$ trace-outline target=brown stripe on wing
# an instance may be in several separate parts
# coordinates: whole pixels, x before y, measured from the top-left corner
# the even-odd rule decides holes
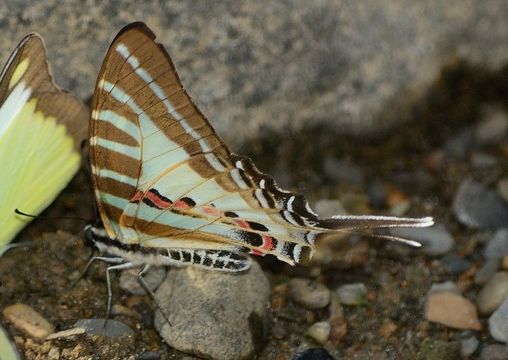
[[[126,145],[131,146],[140,146],[137,140],[130,135],[120,129],[109,122],[97,120],[96,127],[96,132],[101,138],[109,140]]]
[[[140,171],[140,161],[117,152],[115,152],[97,145],[90,145],[91,154],[91,161],[93,166],[98,170],[102,169],[111,170],[130,177],[136,179],[138,178]]]

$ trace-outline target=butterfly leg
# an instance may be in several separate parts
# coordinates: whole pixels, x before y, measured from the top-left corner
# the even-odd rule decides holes
[[[148,285],[143,277],[143,275],[147,272],[150,267],[150,264],[147,264],[139,271],[138,276],[138,280],[140,284],[144,289],[152,298],[158,310],[160,311],[164,318],[171,327],[172,325],[162,308],[158,302],[156,298],[155,294],[148,286]]]
[[[111,257],[97,256],[93,256],[93,252],[92,255],[86,264],[83,270],[79,276],[71,285],[71,289],[75,287],[80,280],[86,275],[90,268],[93,263],[97,260],[103,261],[109,263],[115,263],[117,264],[122,263],[126,260],[120,257]]]
[[[110,276],[110,271],[117,270],[124,270],[129,269],[135,267],[131,262],[125,262],[125,260],[121,258],[110,258],[108,259],[114,260],[121,259],[122,263],[121,263],[107,267],[106,272],[106,277],[108,293],[107,306],[106,318],[105,325],[110,316],[111,308],[112,292]]]

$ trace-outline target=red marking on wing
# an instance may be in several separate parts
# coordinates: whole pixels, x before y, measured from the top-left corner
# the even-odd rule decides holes
[[[221,215],[221,211],[212,206],[204,206],[202,209],[205,214],[213,216],[219,216]]]
[[[273,248],[273,239],[272,237],[267,235],[263,235],[262,237],[263,241],[261,248],[265,250],[272,250]]]
[[[173,203],[173,207],[177,209],[178,210],[186,210],[190,209],[190,206],[185,202],[181,200],[178,200]]]
[[[170,207],[172,203],[161,198],[156,194],[153,193],[149,191],[144,196],[159,208],[164,209]]]
[[[233,220],[233,222],[242,228],[246,229],[250,229],[251,228],[248,222],[244,220],[240,219],[237,219]]]
[[[136,191],[129,201],[129,202],[133,202],[133,203],[141,201],[141,200],[143,197],[143,192],[139,190],[137,191]]]
[[[257,256],[264,256],[267,255],[257,250],[252,249],[250,252],[250,254]]]

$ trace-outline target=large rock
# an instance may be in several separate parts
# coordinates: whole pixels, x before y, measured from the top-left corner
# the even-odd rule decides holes
[[[253,354],[257,343],[262,337],[266,329],[270,290],[268,281],[258,264],[254,261],[250,270],[244,273],[231,274],[193,268],[171,269],[166,280],[156,292],[156,298],[170,321],[170,325],[158,310],[154,323],[160,334],[169,345],[179,350],[208,358],[224,360],[243,359]]]
[[[508,2],[501,0],[470,1],[452,0],[432,0],[423,2],[418,0],[368,1],[326,0],[311,2],[300,0],[238,2],[231,0],[217,2],[112,0],[108,2],[71,0],[62,3],[55,0],[40,2],[7,0],[0,3],[1,58],[3,62],[23,35],[30,31],[38,31],[46,38],[58,82],[84,98],[90,95],[106,48],[117,31],[128,22],[142,20],[152,27],[173,57],[185,85],[228,142],[243,143],[247,138],[259,136],[263,128],[281,133],[290,125],[292,130],[300,130],[305,126],[326,124],[327,128],[350,132],[374,132],[408,117],[411,106],[422,98],[444,64],[457,57],[494,67],[504,64],[508,58],[508,24],[506,17]]]

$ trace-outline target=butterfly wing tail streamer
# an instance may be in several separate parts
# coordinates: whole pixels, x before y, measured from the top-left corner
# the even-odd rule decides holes
[[[88,112],[83,104],[71,95],[60,90],[53,81],[46,59],[46,54],[42,38],[36,34],[29,34],[24,38],[10,57],[1,74],[0,81],[0,172],[7,175],[0,179],[0,213],[2,225],[0,229],[0,247],[11,241],[22,228],[29,222],[28,218],[15,214],[15,208],[34,215],[41,213],[65,187],[80,167],[79,141],[86,132]]]

